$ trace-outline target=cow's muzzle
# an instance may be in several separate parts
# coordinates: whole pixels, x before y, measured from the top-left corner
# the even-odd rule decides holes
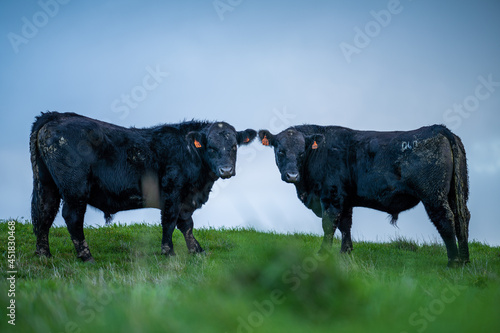
[[[224,166],[218,168],[219,177],[225,179],[229,178],[234,175],[234,168],[231,166]]]
[[[300,180],[300,176],[298,172],[286,172],[284,176],[284,181],[288,183],[295,183],[299,181]]]

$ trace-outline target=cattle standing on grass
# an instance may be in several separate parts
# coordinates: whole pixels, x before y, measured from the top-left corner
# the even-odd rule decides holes
[[[86,206],[90,205],[103,211],[108,222],[115,212],[146,207],[161,208],[161,221],[163,232],[161,247],[162,254],[174,255],[172,234],[176,226],[183,233],[189,252],[204,252],[193,234],[192,213],[207,201],[212,186],[218,178],[228,178],[235,175],[237,146],[247,144],[255,138],[256,132],[250,129],[238,132],[230,125],[224,122],[204,122],[192,121],[143,129],[120,127],[72,113],[47,112],[39,116],[33,124],[30,140],[30,149],[34,180],[32,200],[32,220],[37,240],[36,254],[50,256],[48,237],[49,230],[58,211],[61,199],[63,203],[62,214],[79,258],[85,261],[94,261],[84,237],[83,223]]]
[[[444,126],[436,125],[406,132],[388,132],[360,131],[334,126],[305,125],[288,128],[275,136],[265,129],[258,132],[263,145],[274,147],[276,161],[282,180],[295,185],[299,199],[322,220],[324,237],[321,250],[330,249],[336,227],[342,232],[341,252],[352,251],[351,231],[353,207],[366,207],[386,212],[392,216],[391,222],[395,223],[400,212],[407,210],[422,202],[430,219],[436,227],[446,245],[449,265],[469,261],[468,240],[468,228],[470,216],[466,203],[468,199],[468,181],[465,151],[461,140]]]

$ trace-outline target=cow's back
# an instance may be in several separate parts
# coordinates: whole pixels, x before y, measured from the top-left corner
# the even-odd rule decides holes
[[[145,129],[125,128],[74,114],[52,112],[41,115],[33,127],[36,132],[36,145],[44,164],[49,171],[63,198],[78,198],[87,197],[89,204],[101,210],[107,214],[112,214],[121,210],[140,208],[144,206],[142,183],[147,176],[157,182],[158,176],[158,159],[155,152],[151,147],[153,130]]]
[[[439,125],[424,127],[410,131],[359,131],[337,126],[302,125],[294,127],[306,135],[321,134],[325,137],[321,147],[309,155],[304,166],[306,173],[303,182],[297,186],[298,197],[311,209],[321,192],[332,190],[343,191],[353,204],[384,210],[384,206],[395,207],[394,201],[406,202],[400,209],[403,210],[416,204],[413,198],[426,196],[435,188],[436,183],[450,184],[453,169],[451,148],[448,136],[453,135],[446,127]]]
[[[357,198],[368,201],[373,200],[379,201],[388,206],[395,207],[395,201],[408,202],[411,207],[415,202],[409,198],[422,198],[429,197],[433,191],[448,191],[453,171],[452,153],[450,143],[445,134],[448,130],[442,126],[437,125],[406,132],[358,132],[354,135],[352,149],[355,153],[352,161],[352,177]],[[444,184],[445,188],[440,188],[438,184]],[[408,207],[404,205],[401,210]]]

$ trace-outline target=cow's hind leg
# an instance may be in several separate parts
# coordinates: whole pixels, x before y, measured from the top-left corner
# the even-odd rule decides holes
[[[36,236],[36,254],[42,256],[51,257],[49,245],[49,230],[59,209],[60,201],[60,195],[56,185],[52,182],[43,185],[40,181],[35,181],[33,190],[31,208],[33,229]]]
[[[162,234],[161,253],[164,255],[170,256],[174,256],[175,252],[173,246],[172,236],[175,229],[179,213],[178,209],[174,209],[174,207],[178,207],[180,205],[177,203],[173,203],[172,201],[167,203],[164,208],[161,213]]]
[[[470,217],[470,213],[468,209],[463,202],[463,206],[459,208],[455,199],[450,197],[449,202],[454,215],[455,229],[456,235],[458,242],[459,255],[461,263],[466,263],[470,262],[469,256],[468,239],[468,229]]]
[[[458,241],[459,249],[459,253],[460,259],[462,263],[469,263],[470,261],[469,257],[468,238],[468,227],[470,218],[470,214],[467,208],[465,208],[466,212],[464,219],[465,219],[465,226],[460,226],[461,221],[457,217],[455,220],[455,225],[456,233]]]
[[[86,209],[86,202],[79,200],[65,200],[62,211],[63,218],[64,218],[73,243],[75,247],[77,253],[77,257],[81,259],[85,262],[95,262],[91,254],[87,243],[85,239],[83,228],[83,222]]]
[[[331,205],[327,208],[322,208],[322,224],[324,235],[320,250],[318,251],[321,253],[327,253],[331,252],[331,249],[333,241],[333,237],[339,222],[340,218],[340,211]]]
[[[188,249],[190,253],[203,253],[204,251],[197,240],[195,238],[193,234],[193,225],[194,227],[192,216],[187,219],[181,219],[180,216],[177,222],[177,228],[183,233],[186,243]]]
[[[352,251],[353,247],[351,236],[352,216],[352,207],[351,207],[344,210],[341,215],[339,224],[338,228],[342,235],[342,240],[340,252],[343,253],[349,253]]]
[[[454,215],[447,201],[441,202],[430,202],[424,202],[425,208],[430,219],[436,227],[446,246],[448,258],[448,267],[456,266],[458,262],[458,250],[456,240],[454,224]]]

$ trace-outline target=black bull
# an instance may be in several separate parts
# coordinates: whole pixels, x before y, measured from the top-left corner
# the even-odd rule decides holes
[[[229,178],[235,174],[237,146],[250,143],[256,137],[256,131],[249,129],[239,132],[225,122],[203,122],[191,121],[142,129],[124,128],[71,113],[48,112],[39,116],[33,124],[30,139],[30,149],[33,172],[32,220],[37,241],[37,254],[50,256],[48,235],[62,198],[63,204],[62,213],[78,256],[85,261],[93,261],[83,230],[83,222],[87,204],[103,211],[108,222],[112,214],[120,211],[148,207],[161,208],[161,222],[163,230],[161,248],[162,254],[173,255],[172,234],[176,226],[183,233],[189,252],[202,252],[203,250],[193,235],[192,213],[206,202],[213,184],[219,178]]]
[[[353,207],[366,207],[386,212],[392,216],[392,223],[396,222],[399,213],[413,207],[422,202],[430,219],[436,227],[446,246],[449,265],[469,261],[468,238],[468,229],[470,214],[466,205],[468,198],[468,180],[465,150],[461,140],[444,126],[436,125],[406,132],[388,132],[360,131],[334,126],[305,125],[288,128],[275,136],[266,130],[258,131],[262,144],[274,147],[276,162],[283,180],[295,185],[299,199],[322,220],[324,235],[321,250],[330,249],[336,227],[342,234],[341,252],[352,251],[351,231]]]

